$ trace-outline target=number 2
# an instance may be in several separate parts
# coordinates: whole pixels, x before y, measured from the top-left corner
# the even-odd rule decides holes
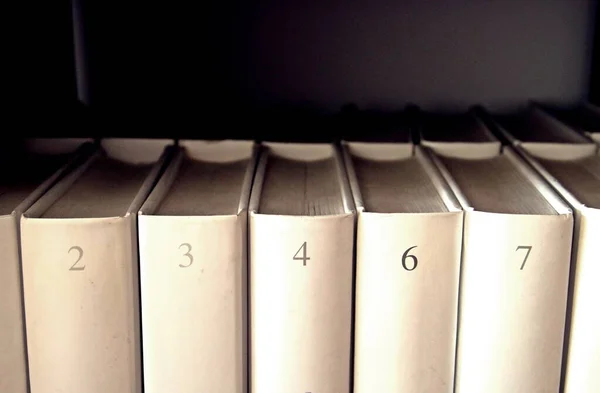
[[[532,246],[518,246],[515,251],[517,251],[521,249],[526,249],[527,251],[525,255],[524,259],[521,265],[520,270],[524,270],[523,269],[526,263],[532,248]]]
[[[192,249],[191,245],[188,243],[182,243],[178,248],[180,249],[185,246],[186,248],[187,246],[188,250],[185,254],[182,255],[189,258],[189,262],[187,265],[181,264],[179,264],[179,267],[184,268],[190,267],[192,265],[193,261],[193,256],[190,254]]]
[[[83,251],[81,247],[77,246],[72,246],[68,251],[68,255],[73,250],[77,251],[80,254],[74,264],[70,267],[69,271],[82,271],[85,269],[85,265],[83,266],[77,266],[77,265],[82,258],[83,256]]]
[[[303,266],[306,266],[306,261],[311,259],[309,258],[311,257],[307,257],[307,242],[304,242],[302,245],[295,254],[293,258],[293,260],[302,260],[303,262]],[[299,257],[298,255],[302,249],[302,252],[303,250],[302,257]]]

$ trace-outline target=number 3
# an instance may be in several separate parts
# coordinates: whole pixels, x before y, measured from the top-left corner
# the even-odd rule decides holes
[[[188,243],[182,243],[179,247],[180,250],[184,246],[188,248],[188,251],[184,254],[182,255],[189,258],[189,262],[187,265],[181,264],[179,264],[179,267],[184,268],[190,267],[192,265],[193,261],[193,256],[190,254],[192,249],[191,245]]]

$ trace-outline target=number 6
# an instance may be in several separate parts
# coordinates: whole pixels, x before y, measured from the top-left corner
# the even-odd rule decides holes
[[[415,270],[418,265],[418,260],[416,256],[407,254],[412,250],[418,246],[412,246],[405,251],[402,257],[402,265],[404,269],[408,271],[412,271]],[[412,258],[413,262],[413,266],[412,268],[408,268],[406,262],[407,257],[408,258]]]

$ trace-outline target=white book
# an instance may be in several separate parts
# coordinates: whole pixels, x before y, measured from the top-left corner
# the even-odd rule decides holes
[[[600,258],[600,184],[600,159],[595,145],[587,140],[576,143],[570,142],[570,137],[578,132],[556,122],[541,123],[530,129],[531,133],[548,132],[548,128],[552,127],[550,134],[555,136],[555,143],[550,140],[542,144],[538,143],[527,133],[522,133],[519,140],[515,140],[515,148],[548,182],[569,204],[575,212],[575,224],[571,271],[571,280],[570,297],[567,318],[567,335],[564,348],[563,381],[565,393],[590,393],[600,391],[600,317],[597,302],[600,297],[600,266],[598,262]],[[504,130],[510,133],[511,129]]]
[[[344,155],[352,191],[358,214],[356,265],[354,380],[354,393],[426,392],[431,393],[452,393],[453,386],[463,214],[461,208],[432,162],[419,146],[404,144],[352,143],[345,144]]]
[[[68,171],[79,158],[91,153],[93,147],[84,139],[53,141],[53,151],[48,151],[41,140],[27,140],[25,156],[17,161],[8,162],[13,168],[4,167],[2,170],[4,174],[0,180],[0,350],[0,392],[23,393],[28,391],[25,337],[25,328],[23,312],[22,283],[20,256],[20,234],[18,225],[21,214],[35,202],[50,187]]]
[[[600,158],[595,152],[591,152],[583,144],[579,153],[570,149],[563,155],[550,158],[528,155],[532,164],[575,210],[575,232],[573,249],[572,284],[570,311],[570,320],[568,324],[568,340],[565,347],[565,393],[590,393],[600,391],[600,316],[597,303],[600,298],[600,266],[598,262],[600,258],[600,194]]]
[[[562,123],[563,129],[566,125],[570,130],[567,134],[578,133],[576,134],[583,135],[597,143],[600,143],[600,107],[588,102],[585,102],[574,106],[564,107],[550,107],[538,104],[534,102],[530,104],[530,109],[534,108],[542,113],[540,115],[553,118],[553,121],[535,125],[528,128],[537,128],[541,126],[546,128],[553,125],[555,129],[558,124]],[[527,130],[522,134],[526,139],[532,132]],[[560,139],[564,139],[564,135],[559,135]],[[551,130],[550,135],[556,136]],[[508,127],[509,131],[514,127]],[[548,133],[547,129],[542,132]],[[560,134],[565,134],[563,130]]]
[[[351,364],[354,232],[355,228],[354,206],[339,152],[332,144],[285,144],[269,143],[262,152],[254,182],[250,204],[250,307],[251,391],[263,393],[346,393],[350,392]]]
[[[141,140],[107,139],[102,141],[103,148],[62,179],[24,213],[21,219],[23,279],[30,383],[32,392],[141,393],[141,354],[139,329],[139,296],[136,221],[136,213],[152,188],[170,152],[164,148],[170,142],[163,140]]]
[[[421,122],[420,131],[420,145],[433,149],[441,154],[452,155],[458,155],[470,158],[479,158],[486,157],[490,155],[497,154],[500,148],[500,143],[493,133],[488,129],[475,113],[476,111],[472,110],[468,112],[457,114],[425,114]]]
[[[141,287],[145,393],[175,392],[182,393],[202,392],[245,393],[247,388],[247,211],[257,155],[253,142],[245,141],[179,141],[181,147],[139,212],[140,275]]]
[[[493,117],[494,125],[498,133],[506,139],[511,146],[523,146],[526,150],[531,149],[542,151],[548,155],[559,154],[569,149],[578,151],[580,145],[585,144],[590,146],[590,148],[595,148],[591,140],[583,134],[576,132],[566,124],[534,105],[531,105],[525,112],[515,116]]]
[[[434,155],[434,159],[459,200],[465,212],[459,307],[459,329],[456,366],[455,389],[456,393],[505,393],[558,392],[560,382],[562,350],[564,333],[573,222],[572,211],[535,172],[511,149],[507,147],[500,153],[474,159],[455,154]]]

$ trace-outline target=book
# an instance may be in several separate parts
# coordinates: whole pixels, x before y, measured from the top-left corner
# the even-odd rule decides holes
[[[52,141],[52,149],[48,149],[48,141],[33,139],[25,140],[24,150],[17,148],[18,153],[3,163],[4,167],[13,166],[16,170],[4,170],[0,180],[0,260],[0,332],[0,392],[24,393],[28,391],[25,333],[23,310],[19,220],[22,213],[30,206],[59,179],[67,173],[77,160],[89,154],[94,149],[89,140],[85,139]]]
[[[458,335],[455,381],[455,391],[461,393],[490,392],[529,392],[558,391],[560,383],[562,350],[564,333],[573,222],[572,211],[536,173],[508,146],[500,151],[474,159],[468,154],[434,151],[431,155],[465,211],[459,303]]]
[[[537,103],[530,105],[536,107],[550,115],[579,133],[584,135],[600,144],[600,107],[589,102],[584,102],[571,106],[560,106],[560,107]]]
[[[463,214],[459,204],[435,167],[421,147],[410,144],[349,142],[344,145],[344,157],[358,216],[356,247],[356,288],[354,378],[354,393],[382,392],[453,392],[453,386]]]
[[[595,149],[591,140],[586,136],[576,132],[563,122],[559,121],[556,117],[552,116],[538,106],[532,104],[525,111],[512,115],[505,116],[491,115],[487,116],[486,123],[506,145],[514,146],[520,146],[526,150],[543,152],[548,155],[559,154],[567,149],[573,149],[578,150],[581,144],[589,145],[589,148]],[[516,149],[517,153],[521,150]],[[561,151],[556,152],[557,149]]]
[[[581,154],[571,151],[557,159],[532,157],[532,163],[537,169],[572,207],[575,213],[575,229],[573,253],[571,304],[568,327],[568,340],[565,347],[565,382],[564,392],[597,392],[600,388],[600,337],[598,333],[600,326],[600,319],[597,314],[597,300],[600,296],[598,281],[600,274],[597,261],[600,256],[600,249],[597,242],[600,226],[600,158],[597,154],[585,152],[585,145],[581,145]]]
[[[598,284],[600,273],[597,261],[600,256],[600,250],[597,241],[600,230],[600,159],[596,145],[588,141],[570,142],[574,135],[578,135],[575,130],[558,121],[549,121],[529,130],[533,134],[545,132],[556,136],[553,143],[550,139],[543,144],[537,143],[524,131],[514,143],[514,147],[521,155],[553,188],[573,208],[575,221],[566,330],[563,354],[563,371],[561,391],[568,393],[577,392],[597,392],[600,388],[600,337],[597,333],[600,329],[600,319],[597,315],[597,300],[600,296],[600,288]],[[512,129],[504,129],[504,132],[511,133]]]
[[[146,393],[174,391],[182,393],[203,392],[244,393],[247,389],[247,219],[249,197],[258,155],[252,141],[220,141],[216,142],[183,140],[179,142],[180,148],[139,212],[140,269],[145,389]]]
[[[102,148],[58,182],[24,213],[21,219],[21,234],[25,313],[31,392],[52,392],[56,391],[134,393],[141,392],[141,358],[136,213],[151,190],[171,153],[166,140],[144,140],[106,139],[101,141]]]
[[[350,391],[351,365],[353,282],[353,266],[355,215],[352,198],[340,153],[333,144],[301,144],[269,143],[264,145],[256,172],[250,202],[249,230],[250,234],[250,379],[252,392],[271,393],[306,392],[337,393]]]
[[[421,145],[433,149],[442,154],[447,154],[456,155],[467,158],[474,158],[486,157],[497,153],[500,148],[500,142],[494,134],[488,129],[480,118],[476,114],[476,110],[473,109],[463,113],[448,114],[426,113],[422,114],[419,127]]]

